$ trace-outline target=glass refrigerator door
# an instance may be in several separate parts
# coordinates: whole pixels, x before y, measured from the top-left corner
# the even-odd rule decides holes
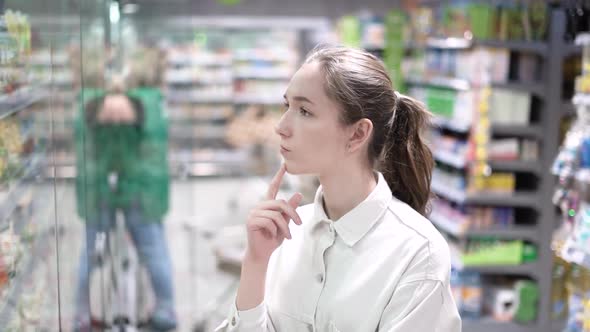
[[[107,59],[104,44],[104,29],[107,10],[105,1],[29,0],[0,0],[0,118],[0,326],[8,331],[55,330],[69,330],[90,319],[83,305],[85,292],[80,291],[88,278],[88,269],[83,263],[86,241],[84,206],[80,206],[76,188],[77,164],[84,164],[84,156],[76,153],[76,124],[81,113],[78,101],[80,94],[91,78],[95,80],[92,84],[103,84],[99,77],[104,71],[97,65]]]

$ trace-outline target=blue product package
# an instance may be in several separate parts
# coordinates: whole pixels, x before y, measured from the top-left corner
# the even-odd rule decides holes
[[[463,318],[470,319],[478,319],[481,317],[483,296],[483,290],[481,276],[478,272],[468,271],[464,271],[462,275],[463,285],[461,315]]]
[[[580,167],[583,168],[590,168],[590,138],[584,138],[584,139],[581,146],[580,153]]]

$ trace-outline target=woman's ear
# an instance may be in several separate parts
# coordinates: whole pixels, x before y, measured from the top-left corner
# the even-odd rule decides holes
[[[354,152],[358,150],[368,142],[372,134],[373,128],[372,121],[366,118],[363,118],[351,126],[351,132],[349,140],[347,144],[347,152]]]

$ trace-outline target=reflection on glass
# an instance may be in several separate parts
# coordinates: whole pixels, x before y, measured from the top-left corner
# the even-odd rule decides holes
[[[158,71],[159,50],[143,48],[133,54],[133,63],[129,65],[127,76],[106,75],[106,88],[97,85],[85,84],[80,93],[80,113],[76,121],[77,170],[76,187],[78,213],[86,222],[86,250],[80,257],[76,323],[79,330],[87,330],[95,317],[100,317],[100,324],[145,324],[156,331],[167,331],[177,326],[172,281],[172,269],[162,223],[164,214],[168,211],[169,193],[169,175],[167,157],[168,124],[162,110],[162,95],[158,87],[157,77],[149,70]],[[90,286],[90,278],[99,263],[106,277],[100,295],[104,297],[99,306],[102,310],[98,313],[91,309],[91,299],[97,299]],[[91,62],[92,57],[85,57],[85,67],[90,69],[85,75],[85,82],[100,82],[105,76],[105,64],[101,59]],[[148,290],[149,284],[153,286],[155,306],[151,312],[146,313],[145,301],[139,301],[138,296]],[[151,283],[140,283],[141,266],[145,267]],[[129,231],[130,239],[125,236],[125,231]],[[134,250],[138,259],[134,259]]]
[[[111,324],[118,318],[128,318],[130,324],[150,324],[157,329],[213,329],[225,315],[236,289],[244,236],[242,225],[249,210],[265,193],[269,176],[275,173],[280,161],[274,125],[283,113],[283,95],[303,53],[298,29],[279,29],[248,19],[242,30],[223,20],[213,25],[161,16],[143,16],[145,6],[115,1],[5,0],[0,23],[0,326],[18,330],[88,330],[90,325]],[[298,179],[286,178],[284,191],[306,191]]]

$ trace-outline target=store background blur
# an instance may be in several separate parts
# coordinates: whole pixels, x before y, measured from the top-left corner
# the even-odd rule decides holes
[[[366,49],[382,59],[390,71],[395,88],[424,102],[436,118],[429,137],[437,163],[433,178],[432,222],[449,241],[453,259],[452,288],[467,331],[590,332],[590,253],[588,211],[589,156],[590,52],[574,42],[589,43],[583,33],[590,30],[590,1],[460,1],[444,0],[386,1],[172,0],[95,0],[0,0],[0,317],[0,331],[72,331],[76,317],[76,286],[79,275],[79,255],[85,244],[85,218],[78,216],[75,183],[84,173],[85,149],[76,153],[75,123],[79,117],[80,93],[90,87],[113,91],[157,81],[164,97],[162,106],[168,126],[169,208],[163,221],[172,261],[178,331],[210,331],[226,316],[237,287],[240,259],[245,243],[243,224],[250,207],[264,196],[270,176],[276,172],[281,162],[273,126],[283,113],[283,95],[290,79],[307,54],[317,43],[338,43]],[[113,315],[113,267],[107,263],[90,274],[91,311],[95,319],[109,321]],[[129,280],[139,293],[131,300],[140,320],[148,318],[156,303],[143,267]],[[312,201],[318,184],[315,178],[287,176],[279,196],[286,197],[297,191],[304,193],[304,204]],[[106,254],[106,262],[121,258]]]

